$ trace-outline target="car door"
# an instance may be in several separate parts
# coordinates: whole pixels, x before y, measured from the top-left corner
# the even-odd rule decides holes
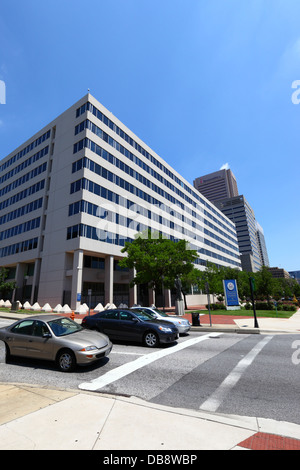
[[[122,335],[122,339],[125,339],[131,341],[141,341],[143,333],[142,330],[140,321],[131,313],[126,311],[120,311],[119,314],[119,322]]]
[[[10,349],[11,355],[24,356],[28,356],[28,351],[29,343],[32,338],[33,327],[34,325],[34,320],[25,319],[14,326],[9,330],[5,339]]]
[[[29,342],[28,350],[28,354],[32,357],[39,359],[46,359],[53,360],[53,340],[50,332],[46,324],[42,321],[36,320],[33,326],[32,338]],[[45,333],[50,334],[49,338],[44,336]]]
[[[26,319],[11,329],[7,339],[11,354],[20,356],[44,359],[52,359],[53,343],[50,338],[44,338],[42,334],[49,331],[44,322],[35,320]]]
[[[107,335],[109,338],[118,339],[120,335],[120,331],[119,314],[117,310],[115,310],[104,312],[102,314],[97,317],[96,324],[96,328],[100,331]]]

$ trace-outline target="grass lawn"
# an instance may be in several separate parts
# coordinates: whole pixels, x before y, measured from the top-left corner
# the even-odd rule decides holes
[[[41,311],[37,311],[22,309],[17,310],[19,311],[12,311],[14,313],[27,314],[37,315],[43,313],[43,314],[46,312]],[[0,312],[4,312],[8,313],[11,312],[11,310],[10,308],[0,307]],[[51,313],[50,311],[49,313]]]
[[[221,310],[211,310],[211,315],[218,315],[241,316],[253,317],[253,310],[239,309],[241,310],[229,310],[223,309],[225,310],[219,309]],[[282,318],[289,318],[296,312],[280,311],[276,312],[271,310],[256,310],[256,316],[259,317]],[[203,314],[203,313],[207,314],[210,312],[207,310],[189,310],[185,313],[196,313]]]

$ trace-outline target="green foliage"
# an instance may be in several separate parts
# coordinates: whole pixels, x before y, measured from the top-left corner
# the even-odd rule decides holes
[[[2,297],[7,297],[10,292],[14,289],[16,284],[14,281],[8,282],[6,280],[8,276],[8,270],[3,267],[0,267],[0,293]]]
[[[294,296],[300,297],[300,285],[293,279],[274,279],[268,268],[264,266],[257,273],[242,271],[231,268],[219,268],[211,263],[208,263],[205,271],[199,271],[194,277],[194,283],[198,285],[201,290],[205,293],[205,283],[208,281],[210,293],[219,296],[224,294],[223,285],[223,280],[228,279],[235,279],[237,283],[239,297],[242,301],[249,300],[251,297],[249,278],[253,278],[255,287],[254,296],[257,301],[265,301],[270,302],[271,297],[277,301],[283,298],[288,299]]]
[[[197,252],[194,250],[190,250],[186,241],[182,240],[175,242],[169,239],[164,238],[161,234],[153,233],[149,230],[147,233],[139,234],[132,243],[126,241],[124,249],[120,250],[128,256],[119,261],[119,265],[124,268],[135,269],[135,275],[130,285],[147,283],[146,284],[155,289],[160,288],[163,280],[165,288],[173,288],[175,280],[177,275],[186,281],[191,273],[195,269],[193,263],[197,257]]]

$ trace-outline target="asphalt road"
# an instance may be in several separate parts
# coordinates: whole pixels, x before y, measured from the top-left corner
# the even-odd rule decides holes
[[[61,388],[90,390],[114,394],[138,396],[147,401],[175,407],[206,410],[219,413],[268,418],[300,424],[299,394],[300,372],[299,356],[296,351],[300,349],[300,335],[277,335],[217,334],[192,332],[188,335],[180,337],[177,343],[152,350],[137,344],[114,344],[113,350],[109,357],[94,365],[86,368],[78,368],[73,374],[60,373],[52,362],[15,358],[9,364],[5,364],[4,345],[0,340],[0,383],[22,383]],[[0,319],[0,328],[9,322]]]

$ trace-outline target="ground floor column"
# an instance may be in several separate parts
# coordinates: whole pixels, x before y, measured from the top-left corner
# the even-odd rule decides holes
[[[149,302],[148,306],[155,305],[155,290],[150,288],[149,288],[148,293],[149,298]]]
[[[113,255],[109,255],[105,257],[105,284],[104,288],[105,300],[105,305],[109,303],[110,304],[114,303],[113,302],[113,293],[114,271],[114,257]]]
[[[131,288],[130,286],[129,291],[129,307],[133,307],[132,306],[137,304],[137,285],[135,285]],[[129,282],[131,282],[134,277],[136,272],[134,268],[130,270],[129,277]]]
[[[165,305],[166,308],[170,308],[171,306],[171,290],[169,289],[167,289],[164,291]]]
[[[33,305],[37,300],[37,291],[39,283],[40,271],[41,263],[41,259],[39,258],[38,257],[35,261],[34,272],[32,284],[31,297],[30,304]]]
[[[23,297],[24,297],[26,281],[25,276],[25,270],[27,266],[25,263],[17,263],[15,277],[16,287],[14,290],[12,297],[12,301],[19,301],[22,303],[24,302]]]
[[[71,308],[77,310],[81,303],[82,284],[83,266],[83,250],[77,250],[74,252],[73,261],[72,286],[71,297]]]

